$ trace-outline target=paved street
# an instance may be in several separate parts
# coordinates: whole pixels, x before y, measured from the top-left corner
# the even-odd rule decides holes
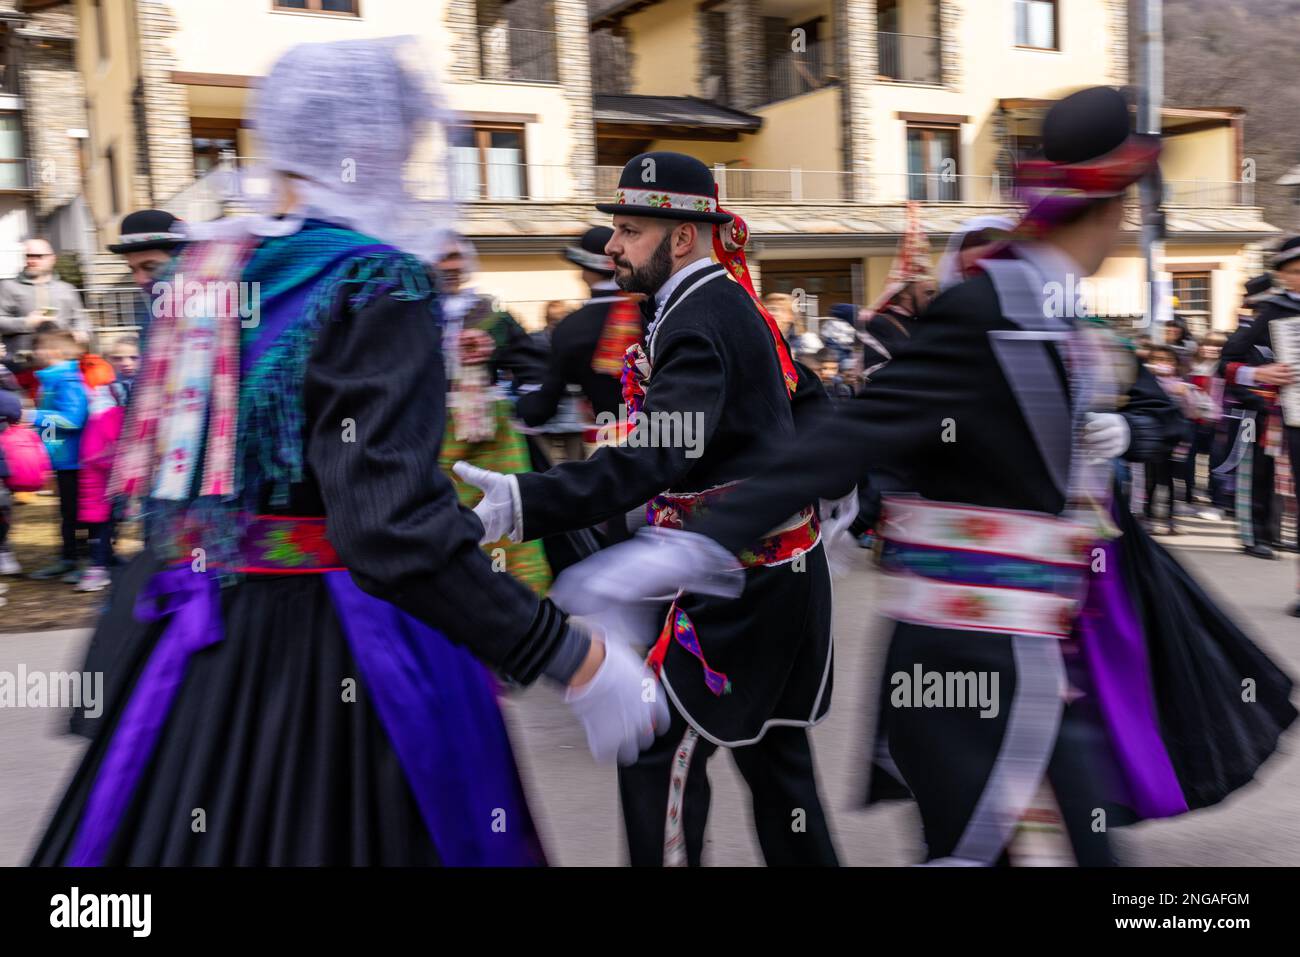
[[[883,631],[871,612],[874,577],[863,552],[852,575],[836,583],[836,686],[831,717],[814,731],[813,740],[831,820],[843,862],[858,865],[905,865],[919,859],[915,810],[903,803],[860,810],[862,744],[872,715],[865,693],[879,686]],[[565,865],[617,865],[624,860],[614,772],[592,764],[578,728],[555,692],[538,686],[505,705],[551,861]],[[1222,806],[1168,822],[1147,823],[1123,832],[1118,844],[1127,863],[1147,865],[1300,865],[1300,822],[1294,813],[1300,790],[1300,735],[1293,729],[1258,781]],[[1300,675],[1300,622],[1282,614],[1296,587],[1296,556],[1268,563],[1235,552],[1230,526],[1186,520],[1193,533],[1166,540],[1213,594],[1242,617],[1252,635],[1293,675]],[[80,752],[79,740],[60,733],[66,715],[52,711],[0,710],[0,865],[23,863]],[[728,757],[721,753],[710,765],[714,799],[705,861],[718,865],[752,865],[762,863],[749,832],[747,794]],[[85,631],[0,636],[0,670],[53,670],[79,667]]]

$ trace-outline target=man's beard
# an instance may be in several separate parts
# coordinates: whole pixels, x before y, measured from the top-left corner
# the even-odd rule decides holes
[[[653,296],[667,281],[672,271],[672,257],[669,249],[672,233],[669,229],[646,263],[640,267],[633,267],[626,260],[615,259],[615,265],[631,272],[625,273],[617,272],[615,278],[619,287],[625,291]]]

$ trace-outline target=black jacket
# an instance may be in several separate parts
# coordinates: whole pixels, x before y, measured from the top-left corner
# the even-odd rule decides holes
[[[556,414],[559,402],[569,384],[577,384],[590,401],[594,414],[609,413],[615,415],[622,400],[620,378],[592,370],[592,361],[611,311],[618,297],[612,294],[587,303],[563,319],[552,332],[549,363],[538,390],[522,396],[516,406],[520,418],[527,426],[540,426]]]
[[[1225,344],[1222,353],[1220,367],[1221,374],[1226,373],[1227,366],[1236,363],[1252,366],[1264,365],[1277,361],[1273,354],[1273,346],[1270,326],[1273,321],[1300,317],[1300,300],[1280,293],[1271,296],[1261,302],[1256,308],[1253,321],[1238,328]],[[1247,388],[1233,384],[1228,386],[1228,395],[1247,408],[1259,411],[1265,410],[1265,402]]]
[[[747,292],[726,276],[723,267],[715,264],[687,278],[670,296],[647,347],[653,366],[643,406],[642,435],[656,430],[669,441],[639,446],[632,444],[602,448],[584,462],[565,463],[543,474],[518,475],[526,540],[590,526],[637,507],[663,491],[697,492],[747,477],[762,459],[767,444],[791,440],[795,429],[791,398],[784,386],[772,335]],[[696,283],[711,271],[717,278],[696,287]]]
[[[837,403],[838,414],[829,415],[753,479],[692,526],[735,551],[809,500],[841,497],[869,471],[882,470],[900,478],[901,486],[933,500],[1056,514],[1067,504],[991,345],[990,331],[1017,328],[1003,313],[992,279],[982,274],[943,293],[916,324],[910,342],[854,399]],[[1151,375],[1141,366],[1121,411],[1133,436],[1126,458],[1143,462],[1167,453],[1176,441],[1180,415]],[[1068,435],[1070,426],[1066,369],[1050,343],[1035,343],[1033,348],[1046,349],[1058,376],[1062,413],[1051,428]]]

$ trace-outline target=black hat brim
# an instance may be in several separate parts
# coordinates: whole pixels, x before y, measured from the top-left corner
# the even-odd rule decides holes
[[[689,221],[705,222],[721,225],[729,223],[733,220],[732,214],[679,209],[668,207],[655,207],[627,204],[597,203],[594,208],[605,213]]]
[[[181,241],[142,241],[142,242],[119,244],[110,244],[106,247],[111,254],[125,254],[139,251],[156,250],[167,252],[174,252],[185,244]]]
[[[602,267],[595,267],[588,262],[584,262],[576,252],[571,248],[566,247],[562,253],[564,259],[573,264],[587,270],[605,275],[614,275],[615,271],[613,268],[606,269]]]

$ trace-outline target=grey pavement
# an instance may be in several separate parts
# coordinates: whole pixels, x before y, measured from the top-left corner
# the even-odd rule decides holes
[[[919,819],[909,803],[862,808],[864,745],[873,721],[872,695],[879,686],[885,631],[872,609],[876,578],[863,551],[850,574],[835,584],[836,670],[832,715],[812,732],[823,796],[843,863],[855,865],[907,866],[920,860]],[[553,689],[536,687],[510,698],[504,706],[537,820],[552,864],[613,866],[625,862],[615,774],[591,762],[580,730]],[[1300,821],[1295,812],[1300,792],[1299,732],[1294,728],[1258,779],[1219,807],[1122,830],[1116,841],[1125,862],[1138,865],[1300,865]],[[1189,519],[1183,524],[1191,533],[1163,540],[1261,645],[1292,675],[1300,675],[1300,620],[1283,614],[1295,593],[1298,566],[1294,554],[1269,563],[1236,552],[1231,526]],[[81,752],[81,741],[62,733],[67,714],[51,710],[0,710],[0,866],[24,863]],[[728,755],[720,753],[709,763],[713,800],[704,861],[714,865],[757,865],[763,862],[750,832],[748,794]],[[72,631],[0,635],[0,671],[77,668],[88,634]]]

